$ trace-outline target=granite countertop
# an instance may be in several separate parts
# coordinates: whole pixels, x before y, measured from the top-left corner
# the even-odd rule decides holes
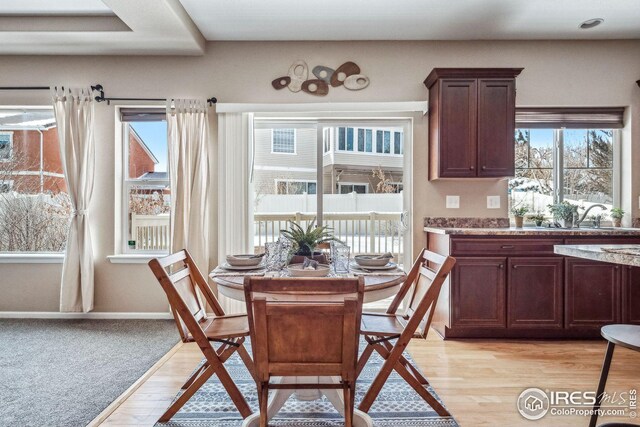
[[[640,256],[636,254],[640,253],[640,245],[554,245],[554,251],[556,254],[587,259],[592,260],[632,266],[640,266]],[[620,250],[624,252],[628,251],[631,253],[609,252],[606,250]]]
[[[423,231],[439,234],[449,235],[490,236],[526,236],[530,235],[537,236],[549,234],[558,234],[572,236],[589,236],[593,235],[618,236],[640,236],[640,228],[601,228],[597,229],[591,228],[575,228],[569,229],[542,227],[504,228],[448,227],[442,227],[426,226]]]

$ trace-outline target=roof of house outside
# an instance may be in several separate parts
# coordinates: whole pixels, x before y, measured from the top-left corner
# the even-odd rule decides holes
[[[129,130],[134,136],[136,140],[149,156],[155,164],[158,164],[159,162],[157,158],[149,148],[144,141],[140,136],[135,130],[133,126],[129,126]]]
[[[160,180],[164,180],[168,179],[168,173],[166,172],[148,172],[139,177],[139,179],[147,179]]]

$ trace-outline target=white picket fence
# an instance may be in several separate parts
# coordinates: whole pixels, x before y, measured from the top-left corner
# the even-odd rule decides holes
[[[140,215],[133,213],[131,225],[131,240],[135,240],[135,249],[150,250],[168,250],[170,246],[170,219],[169,214],[149,215]]]

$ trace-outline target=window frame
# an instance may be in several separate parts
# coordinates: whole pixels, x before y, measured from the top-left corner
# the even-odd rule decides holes
[[[9,137],[9,153],[8,157],[4,158],[5,157],[0,157],[0,162],[9,162],[13,160],[14,154],[14,131],[10,131],[2,130],[1,132],[0,130],[0,135],[8,135]]]
[[[305,184],[306,191],[301,194],[316,195],[317,193],[317,181],[309,179],[294,179],[296,178],[288,179],[283,179],[276,178],[274,181],[274,194],[278,195],[300,195],[296,193],[289,193],[289,192],[282,194],[278,192],[278,183],[287,183],[287,190],[289,184],[296,183]],[[309,193],[308,188],[309,184],[316,184],[316,193]]]
[[[551,168],[532,168],[542,170],[550,169],[552,174],[553,186],[553,190],[552,195],[554,203],[560,203],[564,201],[564,179],[566,170],[570,170],[583,169],[588,170],[591,168],[566,168],[564,162],[564,133],[567,129],[572,130],[581,130],[582,128],[567,127],[555,128],[534,128],[524,126],[520,127],[516,125],[515,131],[521,130],[544,129],[553,130],[552,157],[553,160]],[[604,128],[597,129],[612,131],[612,146],[613,150],[612,167],[612,206],[620,206],[621,194],[620,192],[621,188],[621,130],[616,128]],[[516,167],[515,171],[532,169],[531,167],[520,168]],[[594,130],[594,128],[584,128],[584,130]],[[514,135],[514,145],[515,143],[515,133]],[[601,169],[609,169],[607,168],[598,168]]]
[[[404,154],[404,129],[395,127],[375,127],[353,126],[336,126],[333,131],[335,142],[334,151],[340,153],[393,157],[402,157]],[[341,150],[339,142],[339,128],[345,128],[345,148]],[[348,150],[347,131],[349,128],[353,129],[353,150]],[[384,140],[385,132],[389,132],[390,148],[390,153],[384,153]],[[400,153],[395,153],[394,140],[394,134],[400,133]],[[377,131],[382,132],[382,151],[377,151]],[[358,150],[358,136],[361,129],[363,132],[363,150]],[[371,151],[367,151],[367,131],[371,131]]]
[[[169,172],[169,168],[167,164],[167,179],[151,179],[129,178],[129,140],[130,124],[136,122],[120,121],[122,140],[122,151],[121,200],[121,216],[120,231],[121,243],[119,253],[127,255],[161,255],[170,253],[170,247],[166,250],[153,250],[133,249],[128,246],[129,236],[129,228],[131,225],[129,218],[129,191],[134,187],[138,185],[153,186],[166,186],[171,188]],[[167,152],[168,150],[168,139],[167,141]],[[157,120],[161,122],[166,120]]]
[[[297,128],[271,128],[271,154],[282,155],[297,155]],[[293,130],[293,152],[274,151],[274,134],[276,130]]]
[[[356,186],[364,186],[365,188],[365,193],[356,193],[359,194],[369,194],[369,183],[346,182],[339,182],[338,185],[338,193],[336,194],[350,194],[354,192],[353,187]],[[347,193],[342,193],[341,191],[343,186],[350,186],[352,187],[352,191]]]

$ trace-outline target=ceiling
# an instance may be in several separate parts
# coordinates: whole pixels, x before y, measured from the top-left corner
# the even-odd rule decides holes
[[[204,53],[206,41],[239,40],[243,41],[270,40],[544,40],[569,39],[640,39],[640,0],[404,0],[392,2],[388,0],[328,0],[312,2],[304,0],[25,0],[2,0],[0,4],[0,54],[112,54],[200,55]],[[579,23],[592,18],[604,18],[604,24],[589,30],[578,29]]]

